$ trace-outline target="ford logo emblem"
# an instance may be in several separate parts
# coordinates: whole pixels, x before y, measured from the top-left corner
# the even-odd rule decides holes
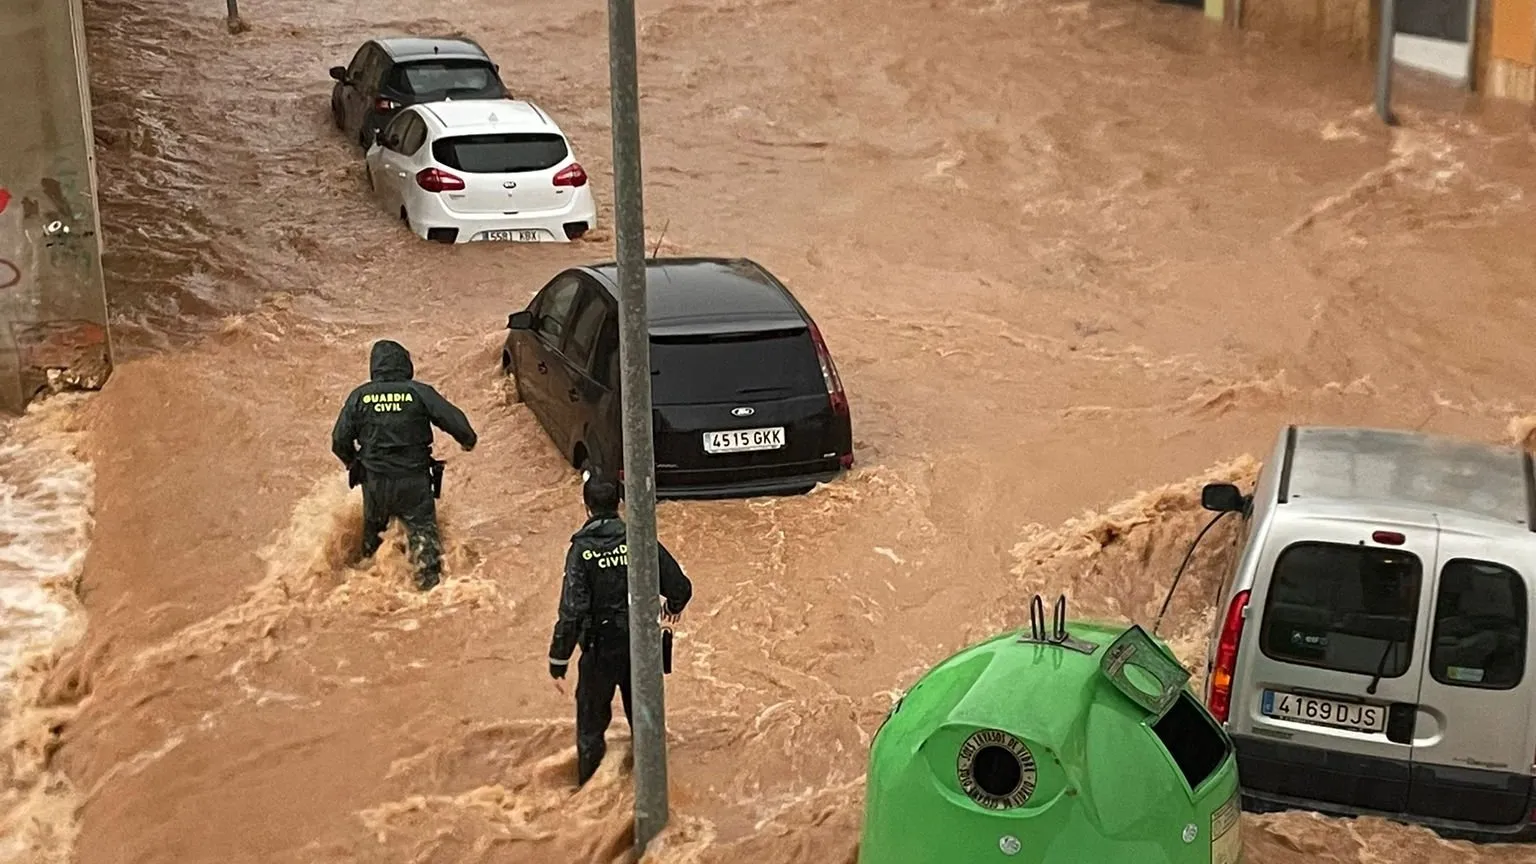
[[[515,181],[506,181],[502,184],[505,189],[514,189],[517,185]]]
[[[755,413],[755,409],[747,406],[743,406],[732,409],[732,415],[738,417],[744,417],[749,416]]]

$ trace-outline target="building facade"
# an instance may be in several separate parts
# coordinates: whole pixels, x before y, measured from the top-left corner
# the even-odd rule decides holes
[[[1536,0],[1395,0],[1396,30],[1393,53],[1398,66],[1419,70],[1494,97],[1536,104]],[[1276,39],[1363,58],[1374,57],[1379,36],[1381,0],[1205,0],[1205,15],[1235,27],[1262,32]]]

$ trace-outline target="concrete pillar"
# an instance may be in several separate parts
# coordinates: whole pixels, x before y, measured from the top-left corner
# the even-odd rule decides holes
[[[111,371],[101,251],[85,40],[81,0],[5,0],[0,11],[0,127],[0,411],[18,412],[35,396],[49,389],[98,388]]]

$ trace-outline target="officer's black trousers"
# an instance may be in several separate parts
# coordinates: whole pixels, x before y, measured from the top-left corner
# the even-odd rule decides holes
[[[376,553],[382,542],[381,536],[393,518],[400,518],[406,527],[412,556],[417,566],[416,586],[424,590],[439,583],[441,566],[441,549],[430,477],[424,469],[420,474],[400,476],[368,476],[363,483],[363,517],[362,556],[369,559]]]
[[[578,769],[578,784],[585,784],[596,771],[606,752],[605,734],[612,720],[612,701],[615,687],[620,691],[626,719],[632,727],[631,668],[627,634],[620,634],[603,645],[593,646],[594,650],[583,648],[578,665],[578,679],[576,692]]]

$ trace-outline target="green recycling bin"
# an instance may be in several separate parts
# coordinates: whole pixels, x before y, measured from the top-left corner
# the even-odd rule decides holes
[[[1007,633],[961,651],[929,671],[893,707],[872,742],[858,864],[1236,864],[1242,859],[1237,765],[1231,740],[1186,687],[1190,676],[1164,645],[1139,628],[1079,622],[1067,628],[1064,598],[1058,601],[1053,631],[1047,634],[1039,596],[1032,602],[1030,631]]]

